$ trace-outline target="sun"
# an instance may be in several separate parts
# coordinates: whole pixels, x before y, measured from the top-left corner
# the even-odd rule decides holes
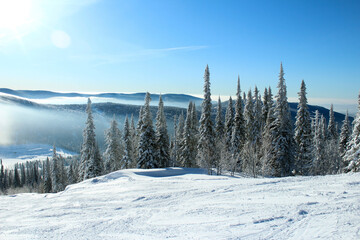
[[[31,24],[32,20],[32,0],[0,0],[0,29],[16,30],[19,28],[23,27],[23,26]]]

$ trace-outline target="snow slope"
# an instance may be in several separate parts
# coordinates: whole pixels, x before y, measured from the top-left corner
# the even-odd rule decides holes
[[[67,187],[65,191],[55,194],[21,194],[10,196],[0,196],[0,239],[154,239],[347,239],[360,239],[360,172],[343,175],[310,177],[264,178],[254,179],[250,178],[206,175],[199,169],[168,168],[170,169],[141,170],[137,169],[119,171]]]
[[[14,163],[22,162],[38,160],[46,160],[47,157],[52,157],[53,153],[53,146],[45,144],[23,144],[19,145],[14,145],[4,146],[0,145],[0,159],[2,159],[4,166],[9,167],[13,167]],[[65,158],[69,156],[76,155],[76,153],[72,152],[59,148],[57,148],[57,154],[59,154]]]

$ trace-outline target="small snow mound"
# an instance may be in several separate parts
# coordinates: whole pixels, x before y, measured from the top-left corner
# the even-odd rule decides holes
[[[177,168],[173,167],[175,168],[164,168],[154,169],[144,170],[134,171],[135,174],[143,176],[159,178],[163,177],[167,177],[178,176],[188,174],[204,174],[206,173],[205,170],[201,169],[189,168]]]

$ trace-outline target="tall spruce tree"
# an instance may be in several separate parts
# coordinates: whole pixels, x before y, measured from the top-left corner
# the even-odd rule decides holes
[[[137,166],[137,158],[138,154],[137,149],[138,143],[137,138],[137,134],[134,121],[134,116],[132,113],[130,120],[129,138],[131,143],[132,143],[132,157],[131,168],[136,168]]]
[[[360,171],[360,94],[359,92],[358,101],[358,111],[355,118],[353,122],[353,128],[352,132],[351,139],[348,144],[348,146],[344,156],[344,161],[349,163],[344,170],[346,172],[350,171],[354,171],[356,172]]]
[[[299,97],[298,111],[297,112],[295,126],[295,132],[294,137],[296,149],[296,155],[295,160],[296,170],[298,174],[305,175],[309,175],[313,157],[312,159],[313,146],[311,130],[311,121],[310,114],[308,110],[306,92],[306,86],[304,80],[302,80],[301,85],[300,92],[298,93]]]
[[[141,121],[140,118],[141,123],[139,133],[138,154],[139,152],[137,167],[147,169],[153,168],[157,168],[159,165],[156,152],[155,137],[155,130],[154,132],[150,108],[150,103],[151,99],[150,97],[150,93],[147,92],[145,98],[145,103],[142,109],[143,109]]]
[[[225,143],[225,147],[230,153],[231,149],[231,143],[233,126],[234,118],[234,112],[232,99],[230,96],[228,103],[227,110],[226,108],[225,120],[224,133]]]
[[[335,120],[333,108],[333,105],[331,104],[329,115],[329,121],[327,129],[326,142],[326,157],[329,165],[328,169],[328,173],[333,174],[337,173],[340,171],[341,173],[341,167],[342,163],[338,146],[339,145],[339,141],[338,126]]]
[[[123,141],[124,143],[124,154],[122,160],[123,165],[124,163],[124,168],[129,168],[133,167],[132,164],[134,160],[133,152],[133,148],[131,136],[131,132],[129,122],[128,117],[126,114],[124,125]]]
[[[200,120],[199,133],[197,160],[198,165],[202,168],[206,168],[209,174],[212,174],[212,169],[214,162],[214,152],[215,148],[214,133],[214,128],[211,116],[212,103],[211,103],[210,80],[210,74],[209,69],[207,64],[204,75],[204,99],[202,105],[202,111]]]
[[[5,190],[5,182],[4,177],[5,179],[4,167],[2,163],[2,159],[0,159],[0,191],[4,192]]]
[[[195,136],[192,130],[192,110],[193,110],[192,106],[192,102],[189,102],[189,105],[187,111],[185,123],[181,141],[180,146],[181,147],[180,151],[179,162],[181,167],[185,167],[189,168],[195,166],[196,156],[194,154],[196,146],[194,143],[194,138]]]
[[[238,76],[237,87],[237,97],[235,105],[235,113],[233,126],[232,133],[231,146],[232,144],[232,170],[231,168],[232,174],[235,170],[236,172],[236,167],[241,167],[242,164],[241,159],[241,153],[243,145],[245,141],[245,124],[243,112],[243,102],[241,96],[240,79]]]
[[[65,186],[63,185],[61,167],[61,161],[59,157],[56,152],[56,148],[54,144],[53,150],[53,154],[51,168],[51,174],[52,192],[54,192],[55,193],[63,190]]]
[[[327,131],[327,139],[330,140],[337,140],[338,138],[338,134],[336,125],[335,120],[333,108],[333,104],[332,103],[330,108],[329,115],[329,121]]]
[[[278,88],[278,93],[276,96],[276,104],[274,109],[275,119],[270,127],[272,132],[271,139],[267,140],[274,142],[271,145],[272,149],[268,149],[269,154],[267,156],[267,160],[266,166],[270,168],[265,171],[271,176],[279,177],[284,176],[289,176],[292,172],[294,163],[293,134],[291,119],[287,97],[287,93],[282,64],[280,66],[280,70]]]
[[[345,117],[344,121],[343,119],[341,130],[339,142],[339,150],[341,157],[343,157],[347,149],[348,144],[350,140],[351,134],[351,129],[348,112],[347,110]],[[347,166],[348,163],[345,163],[344,161],[344,166]]]
[[[310,171],[312,175],[325,175],[327,171],[328,166],[327,164],[325,148],[326,142],[326,123],[325,119],[322,114],[321,117],[317,109],[315,112],[314,127],[313,151],[314,151],[313,155],[314,157],[311,169],[311,171]]]
[[[255,149],[257,153],[260,153],[261,145],[261,139],[263,128],[265,124],[265,122],[263,118],[262,117],[262,108],[263,102],[262,104],[261,96],[257,87],[255,85],[254,96],[254,108],[253,113],[254,111],[254,135]]]
[[[157,110],[156,123],[155,141],[158,157],[159,167],[167,167],[169,166],[170,158],[169,145],[170,145],[169,141],[169,137],[167,129],[167,125],[165,116],[164,111],[164,105],[161,94],[159,98],[158,112]]]
[[[242,159],[243,157],[242,166],[242,171],[246,173],[251,174],[255,177],[257,172],[256,168],[258,164],[257,163],[256,143],[257,133],[257,128],[256,123],[255,114],[254,100],[252,95],[251,90],[249,90],[247,96],[245,108],[244,112],[245,128],[245,138],[244,145],[242,149]]]
[[[95,127],[91,107],[91,101],[89,97],[86,110],[87,116],[86,126],[83,132],[83,142],[80,154],[80,169],[79,176],[81,180],[92,178],[98,176],[102,173],[103,166],[99,151],[95,138]]]
[[[215,121],[215,140],[216,150],[215,163],[214,163],[217,170],[217,174],[221,174],[222,168],[222,166],[221,161],[223,152],[224,144],[224,126],[222,109],[222,105],[220,97],[218,99],[217,111]]]
[[[215,131],[217,139],[222,139],[224,134],[224,126],[222,110],[222,105],[220,97],[218,99],[217,112],[215,120]]]
[[[51,166],[49,158],[47,158],[45,163],[44,166],[45,166],[44,171],[44,192],[46,193],[50,193],[52,190],[51,172]]]
[[[104,153],[104,159],[105,165],[104,169],[107,173],[115,171],[124,168],[128,168],[128,162],[122,162],[123,151],[123,147],[121,144],[121,133],[118,127],[118,125],[114,115],[112,120],[110,124],[110,128],[105,131],[105,137],[106,149]]]

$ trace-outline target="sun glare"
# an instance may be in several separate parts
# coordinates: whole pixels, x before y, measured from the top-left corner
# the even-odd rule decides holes
[[[32,15],[31,17],[32,9],[32,0],[0,0],[0,28],[12,30],[16,30],[16,29],[29,24],[32,22]]]

